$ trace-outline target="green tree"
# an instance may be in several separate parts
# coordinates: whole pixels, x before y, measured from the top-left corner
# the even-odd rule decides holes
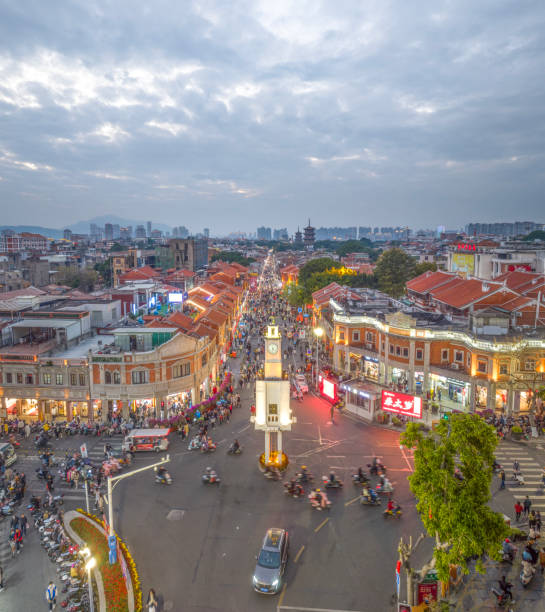
[[[94,271],[99,275],[103,282],[105,286],[112,286],[112,268],[111,259],[107,259],[106,261],[100,263],[96,263],[94,267]]]
[[[475,414],[452,414],[448,421],[441,420],[434,432],[424,434],[417,423],[409,423],[401,439],[401,445],[414,450],[415,472],[409,477],[410,487],[417,500],[417,509],[428,534],[435,540],[433,559],[428,567],[436,567],[439,578],[448,582],[450,564],[460,565],[467,574],[467,562],[470,557],[482,557],[485,553],[496,559],[502,540],[508,530],[501,514],[492,511],[488,505],[495,449],[498,441],[495,430]],[[477,561],[477,571],[484,572],[482,561]],[[457,467],[463,479],[454,476]]]
[[[210,261],[212,262],[220,260],[228,263],[232,263],[234,262],[244,266],[248,266],[256,260],[253,258],[248,258],[243,256],[243,254],[237,251],[221,251],[216,253],[212,256]]]
[[[57,283],[61,285],[66,285],[84,292],[88,292],[93,290],[98,279],[98,273],[93,269],[87,268],[82,270],[78,269],[77,270],[69,268],[59,273],[57,277]]]
[[[525,236],[523,240],[525,241],[529,241],[529,242],[537,240],[541,241],[545,241],[545,231],[541,230],[536,230]]]
[[[291,306],[302,306],[306,303],[304,298],[305,296],[305,291],[303,287],[294,283],[289,283],[285,285],[282,294],[283,296],[288,302]]]
[[[298,278],[299,283],[306,284],[307,280],[315,273],[323,272],[329,269],[339,266],[339,262],[327,257],[324,257],[311,260],[301,267]]]
[[[433,272],[437,271],[437,267],[436,263],[430,262],[422,262],[415,265],[414,276],[415,277],[420,275],[427,271],[431,271]]]
[[[404,294],[406,282],[415,276],[415,259],[398,248],[394,248],[386,251],[379,257],[375,270],[378,286],[380,290],[394,297],[399,297]]]
[[[113,244],[110,250],[110,252],[122,252],[126,250],[124,246],[117,242]]]
[[[370,241],[366,239],[362,239],[358,240],[348,240],[343,242],[335,249],[337,254],[341,257],[343,257],[349,253],[368,252],[372,250]]]

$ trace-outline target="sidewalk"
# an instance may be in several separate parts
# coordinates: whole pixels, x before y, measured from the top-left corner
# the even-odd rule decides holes
[[[24,540],[24,546],[20,553],[12,559],[7,560],[4,566],[4,590],[0,594],[0,611],[12,611],[21,610],[37,612],[48,609],[45,599],[45,591],[50,580],[54,580],[58,591],[57,602],[58,606],[63,597],[60,591],[60,582],[57,578],[56,565],[51,562],[41,546],[37,531],[33,524]],[[1,537],[7,537],[7,534],[2,533]]]

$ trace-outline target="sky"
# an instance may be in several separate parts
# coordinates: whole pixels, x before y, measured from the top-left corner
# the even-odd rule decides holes
[[[254,232],[257,226],[287,227],[291,233],[310,219],[314,226],[389,225],[459,228],[472,221],[545,220],[545,4],[540,0],[420,0],[391,2],[387,0],[209,0],[183,1],[0,0],[0,224],[29,224],[60,228],[83,219],[106,214],[184,226],[197,233],[207,226],[216,236],[235,231]]]

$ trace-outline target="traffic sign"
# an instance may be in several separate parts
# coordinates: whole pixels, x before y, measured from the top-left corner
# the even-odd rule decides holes
[[[117,539],[115,535],[112,535],[108,537],[109,550],[109,563],[112,565],[116,563],[117,559]]]
[[[298,307],[298,313],[301,313],[303,309],[301,308],[303,307]]]

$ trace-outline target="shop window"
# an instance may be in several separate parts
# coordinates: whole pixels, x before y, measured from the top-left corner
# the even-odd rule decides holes
[[[345,338],[344,331],[339,331],[339,341],[344,341]]]
[[[138,371],[133,371],[132,374],[132,383],[135,384],[144,384],[148,382],[148,372],[145,370],[140,370]]]
[[[105,374],[105,384],[112,384],[112,375],[110,371],[106,369]]]
[[[85,374],[80,373],[79,376],[79,385],[81,386],[85,386],[86,382],[86,378]]]
[[[185,363],[184,365],[183,363],[184,376],[186,376],[190,375],[191,371],[191,364],[189,363]]]
[[[33,383],[33,375],[31,374],[27,374],[25,377],[25,384],[30,385],[34,384]]]
[[[113,372],[113,383],[116,384],[121,384],[121,376],[120,372],[116,370],[116,371]],[[84,385],[85,383],[85,375],[79,375],[82,376],[84,379]]]
[[[49,373],[44,373],[42,376],[42,380],[44,385],[51,385],[51,374]]]
[[[396,355],[401,355],[401,348],[400,346],[396,346]]]
[[[416,349],[416,360],[420,360],[419,361],[423,360],[423,349]]]
[[[471,366],[471,355],[469,352],[467,355],[467,359],[466,364],[467,362],[467,367],[470,368]]]
[[[360,338],[360,334],[359,331],[353,331],[352,334],[352,341],[357,342],[359,342]]]
[[[59,373],[57,373],[55,377],[56,383],[56,385],[63,385],[63,374]]]
[[[366,335],[366,341],[372,343],[374,343],[374,334],[371,332],[367,332]]]
[[[394,354],[394,345],[390,344],[389,345],[389,352],[390,354]]]
[[[481,373],[487,373],[487,367],[488,365],[486,361],[483,361],[479,360],[477,364],[477,371]]]
[[[75,373],[71,373],[70,376],[70,385],[72,386],[76,386],[77,384],[77,376]]]
[[[409,353],[409,349],[405,347],[403,349],[403,355],[404,357],[408,357]]]
[[[18,373],[17,372],[16,377],[17,384],[23,384],[23,375],[22,373]]]
[[[182,377],[182,366],[180,365],[175,365],[173,368],[173,378],[177,378]]]
[[[12,373],[6,373],[6,383],[7,383],[11,384],[12,382],[13,376],[12,378]]]
[[[385,350],[385,342],[383,341],[381,345],[381,348],[383,354]]]
[[[499,374],[502,375],[507,375],[508,373],[508,365],[504,363],[501,363],[499,367]]]
[[[201,360],[202,366],[203,368],[207,363],[207,355],[208,354],[204,353]]]
[[[525,368],[524,366],[525,371],[535,371],[536,369],[536,364],[535,360],[531,359],[529,359],[525,361]]]
[[[441,361],[444,362],[448,362],[449,357],[449,353],[448,349],[442,349],[441,354]]]

